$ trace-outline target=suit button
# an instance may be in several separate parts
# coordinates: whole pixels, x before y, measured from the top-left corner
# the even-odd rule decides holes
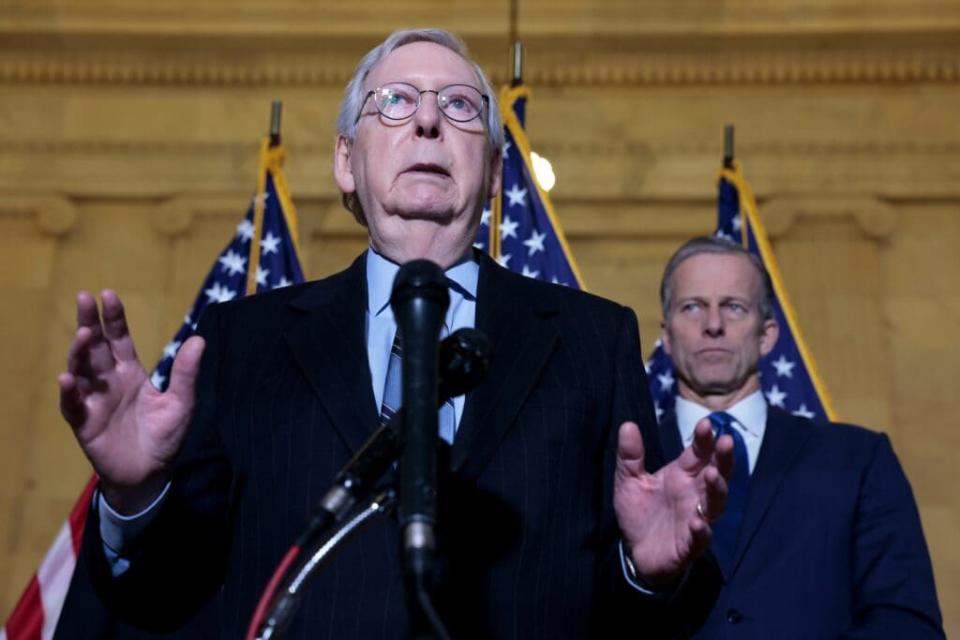
[[[736,609],[729,609],[726,613],[726,618],[729,623],[733,624],[737,624],[741,622],[743,618],[742,614]]]

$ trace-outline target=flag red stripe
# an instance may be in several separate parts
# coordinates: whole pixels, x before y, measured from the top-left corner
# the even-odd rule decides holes
[[[37,577],[34,575],[8,620],[5,630],[8,640],[41,640],[41,633],[44,617],[44,611],[41,598],[40,587]]]

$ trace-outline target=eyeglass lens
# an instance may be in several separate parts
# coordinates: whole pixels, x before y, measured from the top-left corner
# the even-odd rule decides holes
[[[433,93],[437,94],[438,106],[445,116],[457,122],[466,122],[477,118],[482,111],[483,97],[477,89],[468,85],[450,85],[442,88],[438,91],[428,90],[422,91],[411,85],[404,83],[390,83],[377,88],[373,96],[379,111],[386,117],[392,119],[405,119],[417,111],[422,94]]]

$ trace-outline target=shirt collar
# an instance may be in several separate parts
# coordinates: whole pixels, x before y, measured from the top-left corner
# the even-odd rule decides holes
[[[767,406],[762,392],[758,390],[744,398],[726,410],[735,420],[740,430],[762,440],[765,430],[767,416]],[[675,409],[678,427],[682,441],[685,445],[692,441],[695,427],[698,421],[710,414],[713,410],[677,395]]]
[[[368,311],[374,316],[380,315],[389,305],[394,279],[400,266],[381,255],[369,247],[367,254],[366,267],[368,298]],[[467,300],[476,300],[479,272],[479,265],[475,259],[472,252],[468,252],[465,258],[446,271],[445,275],[450,282],[451,292],[454,296],[458,294]]]

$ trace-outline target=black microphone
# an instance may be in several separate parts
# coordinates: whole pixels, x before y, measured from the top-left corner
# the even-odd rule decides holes
[[[414,260],[403,265],[396,275],[390,300],[403,346],[402,369],[402,403],[404,412],[403,449],[400,468],[400,520],[405,569],[418,585],[429,581],[435,547],[434,525],[436,514],[436,442],[438,435],[437,343],[449,301],[448,284],[441,268],[430,260]]]
[[[439,368],[438,394],[441,403],[450,398],[462,395],[476,387],[486,374],[488,368],[491,349],[490,343],[484,332],[471,328],[461,328],[448,336],[440,342],[438,350]]]

